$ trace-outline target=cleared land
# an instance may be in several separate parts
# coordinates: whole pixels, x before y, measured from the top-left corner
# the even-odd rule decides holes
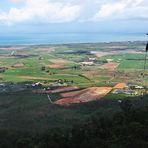
[[[102,69],[114,70],[121,64],[119,63],[114,62],[111,62],[107,63],[101,66]]]
[[[69,97],[68,98],[64,98],[59,100],[55,102],[55,104],[62,105],[73,104],[77,103],[81,103],[88,102],[101,99],[104,96],[109,93],[112,89],[112,87],[93,87],[91,88],[86,89],[79,91],[72,92],[61,94],[61,95],[65,97]]]
[[[52,63],[59,64],[66,64],[70,62],[70,61],[62,59],[54,59],[50,60]]]
[[[135,84],[140,86],[143,85],[148,86],[148,81],[147,77],[143,77],[142,73],[147,74],[148,61],[146,65],[146,73],[143,72],[144,61],[139,59],[143,59],[145,56],[145,46],[146,42],[118,42],[114,43],[73,44],[55,45],[14,46],[0,47],[0,129],[11,129],[23,131],[48,131],[49,128],[54,127],[64,127],[68,128],[72,125],[87,119],[96,113],[98,119],[102,114],[107,116],[115,112],[121,112],[118,100],[124,100],[128,95],[113,94],[109,93],[116,84],[118,88],[122,88],[126,86],[118,83]],[[139,106],[143,104],[144,106],[148,104],[147,99],[143,100],[139,99],[140,103],[136,102]],[[82,62],[88,63],[92,62],[94,64],[82,66]],[[43,85],[34,87],[37,82],[39,82]],[[49,101],[48,96],[50,97],[55,104]],[[128,60],[130,59],[138,59],[136,60]],[[23,65],[15,65],[23,63]],[[134,101],[132,97],[130,101]],[[105,65],[106,68],[101,68]],[[109,63],[113,61],[113,64]]]
[[[117,85],[112,88],[117,89],[122,89],[127,87],[127,84],[125,83],[118,83]]]
[[[0,70],[1,75],[0,80],[1,82],[24,83],[28,82],[32,83],[40,81],[45,86],[50,86],[54,92],[59,86],[77,87],[81,89],[86,89],[90,87],[114,87],[118,83],[129,83],[141,85],[143,84],[148,85],[147,78],[144,78],[140,75],[143,71],[144,60],[128,60],[131,59],[143,59],[145,56],[145,42],[117,42],[115,43],[107,43],[85,44],[74,44],[54,45],[22,46],[18,46],[0,47],[0,67],[2,67]],[[146,64],[146,69],[148,68],[148,64]],[[69,91],[71,93],[75,93],[70,90]],[[85,65],[80,64],[82,63],[86,63]],[[88,63],[94,63],[90,65]],[[55,88],[51,87],[55,86]],[[145,81],[145,83],[142,82]]]
[[[56,64],[50,64],[48,65],[47,66],[47,67],[57,69],[64,69],[64,66]]]
[[[65,67],[63,66],[70,63],[70,61],[63,59],[54,59],[50,60],[51,64],[46,65],[50,68],[60,69],[64,69]]]

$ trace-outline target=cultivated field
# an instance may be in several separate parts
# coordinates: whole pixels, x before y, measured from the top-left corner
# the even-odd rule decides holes
[[[55,89],[51,87],[60,87],[59,89],[63,89],[62,87],[77,87],[80,89],[89,89],[93,87],[113,87],[119,83],[131,84],[140,85],[148,85],[147,76],[147,71],[144,72],[143,67],[144,69],[145,46],[145,42],[117,42],[115,43],[77,44],[57,45],[50,45],[28,46],[8,46],[0,47],[0,82],[3,83],[11,82],[12,83],[41,83],[43,87],[50,87],[50,89]],[[146,69],[148,68],[148,64],[146,64]]]
[[[70,92],[61,94],[61,96],[66,97],[64,98],[63,98],[55,102],[55,104],[62,105],[66,105],[76,103],[81,103],[88,102],[101,99],[104,96],[109,93],[112,89],[111,87],[91,87],[80,91]]]
[[[127,88],[129,84],[141,86],[145,88],[148,84],[148,62],[146,65],[146,70],[144,73],[145,42],[118,42],[116,43],[71,44],[57,45],[19,46],[6,46],[0,47],[0,129],[11,129],[25,131],[45,131],[52,127],[64,127],[68,128],[72,125],[87,119],[94,114],[97,114],[97,117],[103,114],[109,115],[112,113],[120,111],[119,101],[123,100],[128,97],[132,98],[140,95],[146,93],[143,89],[136,89],[137,94],[132,95],[130,94],[115,94],[112,92],[116,89],[120,92]],[[147,104],[146,100],[143,104]],[[128,88],[130,93],[132,91]]]

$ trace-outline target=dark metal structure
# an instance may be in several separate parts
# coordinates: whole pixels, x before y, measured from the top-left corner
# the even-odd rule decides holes
[[[142,99],[144,95],[147,94],[147,86],[145,84],[145,76],[147,76],[146,71],[147,58],[148,48],[148,41],[146,45],[145,54],[144,65],[144,69],[143,78],[143,82],[145,89],[143,93],[142,97]],[[148,34],[148,33],[146,34],[147,36]]]
[[[145,75],[146,65],[147,59],[148,47],[148,43],[147,41],[146,48],[145,53],[146,51],[145,55],[144,68],[144,73]],[[146,34],[147,36],[148,34],[148,33]]]

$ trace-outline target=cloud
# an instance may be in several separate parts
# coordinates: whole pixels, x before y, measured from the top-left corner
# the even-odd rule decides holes
[[[101,20],[111,19],[113,20],[118,19],[122,20],[120,19],[135,19],[139,18],[137,19],[143,18],[148,19],[148,15],[147,17],[148,11],[148,6],[146,0],[119,0],[121,1],[116,1],[112,3],[107,3],[102,5],[98,12],[93,16],[93,20]]]
[[[52,2],[48,0],[26,0],[26,5],[21,8],[12,8],[7,12],[0,11],[0,22],[8,24],[18,23],[28,21],[32,21],[47,22],[51,23],[64,22],[68,22],[74,20],[79,16],[81,9],[82,8],[78,5],[72,5],[69,3],[63,4],[65,3],[57,2]]]
[[[23,0],[10,0],[10,2],[17,3],[21,2]]]
[[[134,20],[132,19],[141,20],[148,20],[148,1],[144,0],[99,0],[65,0],[8,0],[14,3],[19,3],[19,5],[10,4],[15,6],[12,7],[12,6],[8,9],[0,10],[0,23],[9,24],[26,23],[30,22],[41,23],[54,23],[73,22],[71,21],[80,22],[88,22],[92,21],[109,20]]]

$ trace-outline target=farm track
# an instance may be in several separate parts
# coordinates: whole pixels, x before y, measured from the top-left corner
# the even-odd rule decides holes
[[[56,80],[58,79],[48,78],[39,77],[27,76],[17,76],[16,78],[26,79],[37,80]]]

